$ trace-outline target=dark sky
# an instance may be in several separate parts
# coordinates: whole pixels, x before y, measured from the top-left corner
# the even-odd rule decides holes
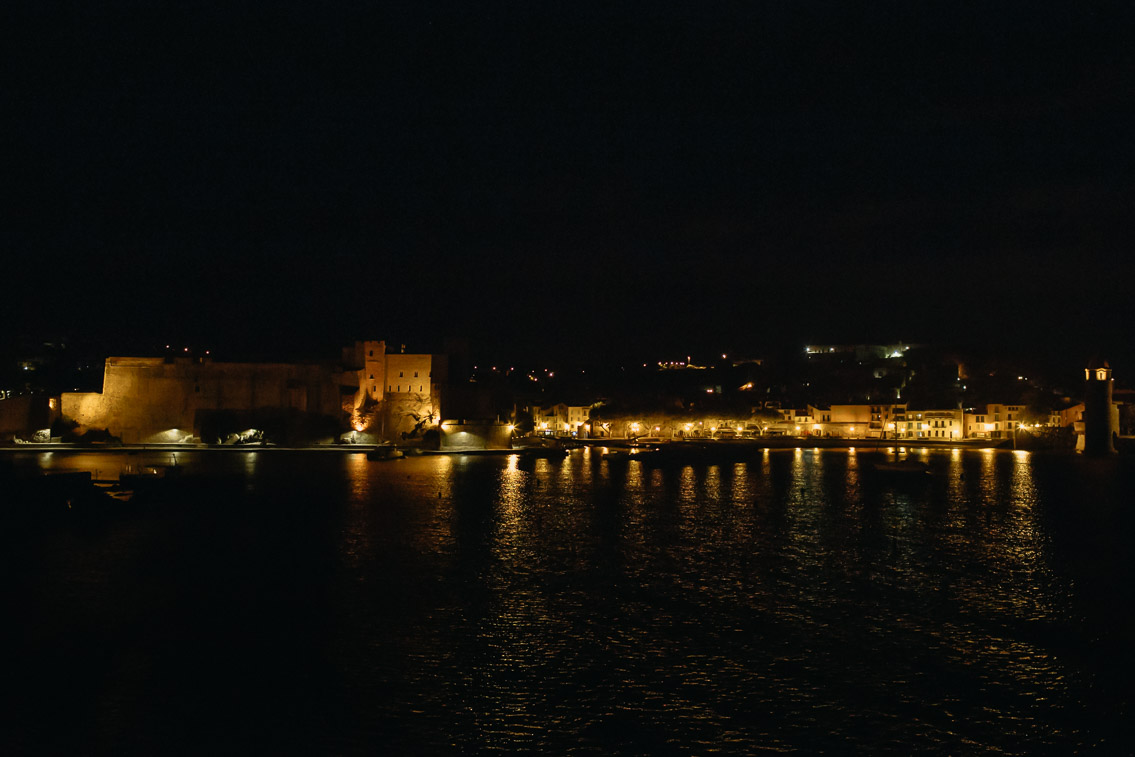
[[[1127,113],[1135,80],[1132,14],[1124,6],[1078,4],[935,10],[921,3],[765,3],[620,6],[619,11],[546,2],[513,7],[456,4],[390,14],[366,4],[229,3],[157,10],[154,3],[33,3],[5,12],[2,126],[4,302],[7,329],[105,337],[123,334],[236,347],[260,343],[309,347],[367,335],[422,345],[457,334],[496,354],[582,358],[723,349],[748,352],[803,341],[950,341],[1081,354],[1088,346],[1129,350],[1135,174],[1135,125]]]

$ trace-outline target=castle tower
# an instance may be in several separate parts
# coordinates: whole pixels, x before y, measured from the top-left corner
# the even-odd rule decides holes
[[[1083,453],[1088,456],[1104,456],[1115,453],[1113,442],[1113,435],[1117,430],[1117,419],[1113,418],[1113,388],[1112,371],[1107,361],[1094,357],[1085,369],[1084,432],[1084,446]]]
[[[364,389],[365,395],[372,402],[382,401],[385,389],[385,356],[386,350],[384,341],[365,341],[362,343],[363,349],[363,369],[360,373],[360,386]]]

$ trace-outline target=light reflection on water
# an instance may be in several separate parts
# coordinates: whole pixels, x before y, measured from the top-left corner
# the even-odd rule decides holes
[[[761,747],[814,751],[1074,751],[1131,734],[1119,726],[1133,699],[1110,670],[1122,664],[1134,623],[1106,587],[1131,579],[1126,494],[1134,476],[1127,460],[1093,467],[1088,461],[1033,453],[862,447],[854,450],[762,450],[747,459],[655,465],[575,450],[562,461],[524,460],[520,455],[427,457],[372,463],[360,454],[287,458],[269,453],[232,457],[184,456],[185,470],[238,472],[249,480],[249,500],[230,505],[240,539],[217,539],[225,520],[210,525],[210,601],[238,605],[242,590],[274,597],[279,574],[305,590],[286,587],[266,613],[283,649],[304,649],[303,684],[285,678],[276,685],[304,704],[284,723],[268,711],[258,717],[309,747],[351,752],[379,745],[394,751],[749,752]],[[202,544],[165,527],[161,510],[132,521],[112,551],[123,564],[158,549],[174,564],[200,552]],[[104,562],[83,572],[85,546],[67,541],[68,562],[44,580],[46,589],[72,581],[113,593]],[[56,469],[123,464],[115,455],[51,455],[35,464]],[[874,468],[897,453],[927,462],[933,476],[895,477]],[[159,632],[129,642],[157,659],[167,652]],[[196,623],[159,603],[151,625]],[[131,723],[143,733],[163,721],[144,707]],[[151,571],[150,581],[185,581],[185,570]],[[204,625],[191,633],[189,645],[218,631]]]

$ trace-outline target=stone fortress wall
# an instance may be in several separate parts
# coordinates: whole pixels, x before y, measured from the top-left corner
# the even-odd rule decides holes
[[[430,416],[434,425],[440,417],[440,386],[445,380],[445,356],[400,354],[386,355],[384,341],[366,341],[344,350],[343,363],[227,363],[200,357],[151,358],[113,357],[106,359],[102,392],[64,393],[61,399],[61,413],[84,428],[107,429],[127,444],[177,442],[200,435],[203,419],[216,412],[245,413],[271,411],[335,419],[348,429],[348,422],[368,437],[395,439],[412,430],[422,416]],[[386,382],[402,391],[387,392]],[[398,382],[390,377],[402,375]]]
[[[126,443],[174,442],[197,433],[203,412],[225,410],[238,412],[262,409],[294,410],[303,413],[338,416],[341,411],[340,387],[344,373],[330,366],[315,364],[253,363],[222,363],[203,358],[176,358],[171,361],[161,358],[110,357],[106,360],[102,393],[63,393],[62,414],[87,428],[107,428]]]

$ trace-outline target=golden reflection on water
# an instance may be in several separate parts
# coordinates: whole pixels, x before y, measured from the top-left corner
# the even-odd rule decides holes
[[[678,502],[680,506],[687,506],[692,505],[696,502],[697,494],[697,483],[694,468],[690,465],[686,465],[681,470],[679,477],[679,484],[677,492],[678,496]]]
[[[719,466],[715,465],[711,465],[707,468],[705,480],[705,494],[713,501],[720,501],[722,484]]]
[[[358,453],[345,455],[345,466],[351,494],[350,500],[351,504],[357,507],[365,500],[369,490],[369,477],[368,472],[369,466],[376,464],[369,461],[364,453]]]
[[[477,591],[433,612],[459,626],[461,641],[475,652],[461,660],[463,704],[478,714],[479,746],[491,749],[538,749],[558,680],[593,696],[588,676],[633,683],[672,711],[718,723],[719,712],[676,685],[709,687],[732,670],[754,682],[785,661],[774,652],[750,671],[745,662],[760,654],[746,646],[730,661],[714,656],[731,629],[743,635],[756,618],[762,633],[804,660],[816,646],[880,643],[894,653],[904,643],[921,646],[950,669],[994,672],[994,686],[1017,680],[1022,690],[1061,692],[1060,667],[1043,645],[1002,632],[1010,620],[1052,617],[1047,561],[1038,516],[1033,454],[901,447],[907,456],[927,461],[933,474],[922,478],[889,478],[871,464],[900,448],[763,450],[746,462],[650,466],[638,460],[604,459],[592,451],[573,452],[563,461],[449,457],[367,467],[358,455],[347,461],[353,492],[374,513],[393,486],[429,488],[430,502],[406,497],[402,507],[420,517],[399,525],[427,534],[419,570],[459,572]],[[710,640],[698,656],[668,659],[665,677],[652,674],[657,657],[684,652],[695,632]],[[774,682],[806,699],[825,696],[808,690],[809,675],[782,674]],[[902,675],[917,675],[919,665],[899,657],[895,665]],[[445,626],[438,634],[438,645],[452,643]],[[382,540],[362,548],[390,548]]]
[[[747,505],[752,501],[753,493],[749,478],[749,467],[747,463],[738,462],[733,465],[732,474],[732,503],[739,506]]]

